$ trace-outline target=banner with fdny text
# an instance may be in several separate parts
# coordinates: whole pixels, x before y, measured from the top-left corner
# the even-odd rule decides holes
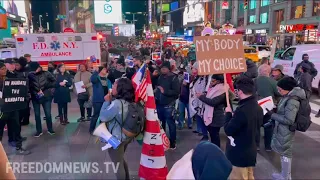
[[[4,102],[4,104],[2,108],[1,109],[2,112],[10,112],[23,109],[27,107],[27,100],[28,92],[27,79],[21,78],[13,78],[11,79],[7,79],[4,81],[2,94],[2,98]]]

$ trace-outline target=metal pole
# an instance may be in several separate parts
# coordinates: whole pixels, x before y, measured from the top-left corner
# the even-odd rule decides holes
[[[66,12],[66,15],[67,27],[70,27],[69,12],[69,4],[68,0],[65,1],[66,5],[65,3],[66,10],[65,14]]]
[[[39,20],[40,26],[42,29],[42,24],[41,19],[42,15],[39,15]]]
[[[133,24],[135,24],[135,13],[131,13],[133,14]]]
[[[162,21],[163,17],[162,19],[163,14],[162,7],[163,0],[160,0],[160,27],[161,25]],[[162,54],[163,39],[162,38],[164,37],[161,37],[160,40],[160,53]],[[162,34],[162,33],[163,32],[159,33]]]

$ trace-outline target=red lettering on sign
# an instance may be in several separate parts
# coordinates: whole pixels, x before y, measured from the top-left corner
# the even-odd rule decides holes
[[[76,46],[76,42],[71,42],[72,46],[72,48],[79,48]]]
[[[72,56],[72,53],[70,52],[43,52],[42,54],[41,52],[41,57],[45,57],[58,56]]]
[[[33,43],[33,49],[37,49],[37,43]]]
[[[63,44],[63,48],[69,48],[68,42],[64,42]]]
[[[74,49],[79,47],[76,46],[76,42],[64,42],[63,44],[63,48],[69,48]]]

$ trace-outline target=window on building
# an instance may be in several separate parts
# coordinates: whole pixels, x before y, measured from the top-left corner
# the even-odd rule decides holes
[[[268,23],[268,13],[267,12],[265,13],[260,14],[260,22],[261,24],[266,23]]]
[[[314,6],[313,12],[313,16],[320,16],[320,0],[314,0],[314,3],[313,8]]]
[[[251,15],[250,17],[249,15],[249,22],[250,24],[254,24],[256,20],[256,16],[255,15]]]
[[[269,0],[261,0],[261,7],[269,5]]]
[[[248,5],[250,5],[250,9],[255,9],[256,7],[256,0],[250,0],[250,4]]]
[[[297,19],[305,17],[305,5],[299,5],[301,6],[296,6],[291,9],[291,19]]]

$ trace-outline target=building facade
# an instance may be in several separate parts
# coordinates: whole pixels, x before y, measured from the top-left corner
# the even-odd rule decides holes
[[[236,1],[232,0],[228,0],[229,4],[229,10],[221,10],[222,4],[225,0],[221,1],[214,1],[215,25],[222,24],[228,22],[234,24],[238,31],[241,31],[244,35],[244,40],[245,40],[252,44],[266,44],[270,43],[271,39],[276,39],[278,42],[278,48],[285,48],[295,44],[310,43],[316,43],[318,39],[317,37],[318,27],[320,21],[319,17],[320,13],[320,0],[242,0]]]

